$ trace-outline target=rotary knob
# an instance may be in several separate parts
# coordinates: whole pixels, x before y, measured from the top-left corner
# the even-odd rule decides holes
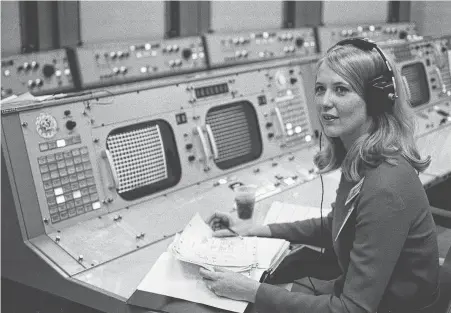
[[[186,48],[182,50],[182,55],[184,59],[188,59],[192,56],[192,52],[191,49],[188,49]]]
[[[45,66],[44,64],[43,70],[43,74],[45,77],[49,78],[55,74],[55,67],[53,65],[47,64]]]
[[[76,122],[71,120],[70,120],[66,122],[66,128],[69,130],[73,130],[76,126]]]

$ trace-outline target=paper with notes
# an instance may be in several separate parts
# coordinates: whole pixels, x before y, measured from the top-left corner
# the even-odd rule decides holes
[[[320,208],[316,207],[312,207],[286,203],[276,201],[272,203],[272,204],[266,216],[263,224],[265,225],[273,223],[287,223],[315,218],[320,218],[321,216]],[[331,212],[331,208],[324,209],[323,207],[322,214],[323,217],[327,216]]]
[[[257,262],[257,240],[253,237],[246,237],[242,238],[236,237],[227,237],[221,238],[213,237],[213,232],[209,226],[203,221],[199,214],[196,214],[190,221],[180,235],[176,237],[170,250],[177,259],[187,262],[200,265],[210,269],[213,267],[224,267],[237,272],[247,271],[256,266]]]
[[[277,266],[289,252],[289,242],[282,239],[251,237],[231,237],[219,238],[213,237],[213,231],[197,213],[186,226],[181,234],[177,234],[167,252],[162,254],[144,278],[128,301],[128,303],[152,309],[164,310],[164,306],[171,303],[170,297],[189,301],[186,305],[193,309],[187,311],[200,312],[206,311],[195,303],[203,304],[234,312],[245,312],[248,302],[233,300],[217,296],[211,291],[207,289],[205,283],[199,273],[200,266],[213,271],[216,266],[237,272],[259,282],[265,270],[270,270]]]

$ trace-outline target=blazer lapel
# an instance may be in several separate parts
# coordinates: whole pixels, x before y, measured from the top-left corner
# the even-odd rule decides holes
[[[364,178],[362,178],[350,191],[347,198],[345,203],[345,207],[354,200],[359,193],[363,184]],[[335,242],[337,240],[342,230],[346,224],[349,218],[353,212],[355,208],[355,203],[352,203],[343,221],[335,238]]]

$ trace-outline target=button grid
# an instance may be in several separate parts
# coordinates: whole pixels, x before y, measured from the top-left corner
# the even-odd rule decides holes
[[[37,158],[50,215],[50,220],[54,224],[67,219],[84,214],[87,212],[101,208],[98,194],[93,175],[92,165],[89,158],[88,148],[84,146],[82,147],[47,155]]]

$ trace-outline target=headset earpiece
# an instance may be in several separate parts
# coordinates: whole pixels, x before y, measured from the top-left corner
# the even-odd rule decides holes
[[[393,112],[394,100],[396,97],[395,92],[395,88],[392,79],[386,75],[381,75],[368,82],[367,86],[366,95],[367,113],[371,116],[376,116],[385,112]]]
[[[384,54],[377,45],[377,44],[365,38],[361,38],[357,37],[343,40],[337,43],[338,46],[351,45],[361,50],[367,51],[376,50],[383,60],[386,67],[385,73],[372,79],[367,83],[365,93],[365,101],[367,105],[367,111],[369,116],[376,116],[385,112],[393,112],[393,108],[397,95],[397,91],[393,72]]]

